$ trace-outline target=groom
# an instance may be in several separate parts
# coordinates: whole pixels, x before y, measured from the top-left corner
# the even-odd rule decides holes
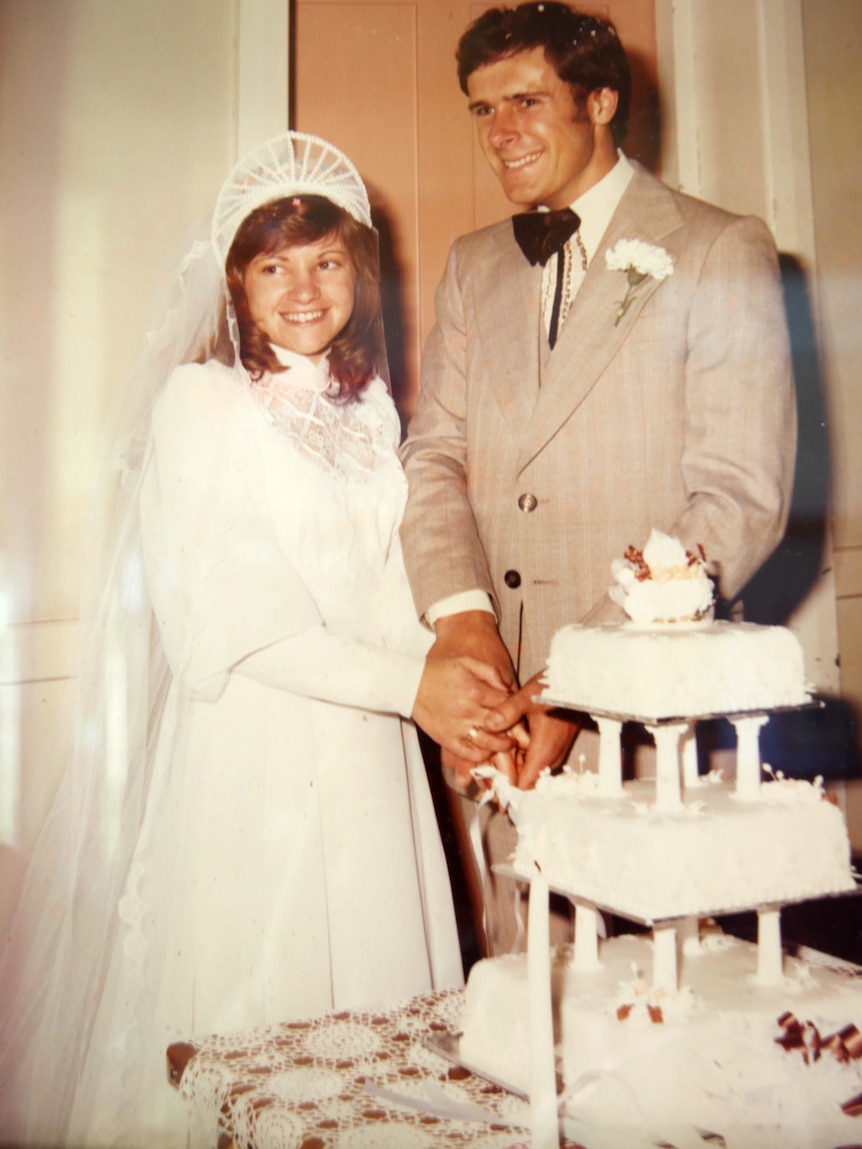
[[[437,322],[424,351],[421,396],[403,453],[410,491],[401,537],[416,606],[436,635],[432,656],[468,653],[497,668],[516,692],[505,702],[486,688],[486,725],[462,729],[453,707],[441,744],[450,782],[467,791],[472,766],[500,746],[500,733],[525,714],[531,741],[520,766],[519,785],[532,786],[541,768],[591,755],[592,730],[580,730],[575,714],[544,711],[532,702],[554,630],[568,623],[619,620],[620,612],[607,595],[611,562],[630,546],[643,547],[653,526],[679,538],[690,551],[702,547],[717,573],[720,597],[731,604],[781,539],[789,507],[795,448],[795,406],[786,328],[774,241],[762,221],[732,215],[672,190],[627,159],[619,147],[625,135],[631,84],[626,56],[612,25],[546,0],[486,11],[463,34],[457,53],[459,75],[484,153],[519,215],[455,241],[436,299]],[[488,951],[505,952],[515,939],[509,894],[493,876],[484,892]],[[489,862],[504,861],[510,848],[508,820],[484,807]],[[462,799],[465,821],[475,817],[475,803]]]

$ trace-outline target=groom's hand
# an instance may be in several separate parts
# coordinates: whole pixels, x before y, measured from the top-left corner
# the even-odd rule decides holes
[[[435,642],[429,654],[430,658],[467,655],[496,669],[510,692],[517,688],[515,672],[508,652],[499,634],[495,617],[492,613],[482,610],[470,610],[438,618],[434,626]]]
[[[441,747],[443,764],[453,771],[460,786],[467,788],[471,782],[471,771],[475,765],[489,760],[494,754],[512,752],[514,739],[500,731],[490,732],[485,727],[484,718],[517,687],[510,656],[499,635],[494,615],[485,610],[461,612],[439,618],[435,624],[435,642],[428,655],[425,672],[431,675],[431,663],[455,658],[474,676],[459,687],[444,686],[446,693],[439,694],[415,716],[418,723]]]
[[[495,753],[509,750],[513,746],[512,738],[505,732],[489,732],[484,727],[485,718],[509,693],[508,685],[494,668],[467,655],[449,657],[427,657],[412,715],[417,724],[445,750],[472,766],[486,761]],[[464,766],[458,766],[455,771],[460,776],[464,771]]]

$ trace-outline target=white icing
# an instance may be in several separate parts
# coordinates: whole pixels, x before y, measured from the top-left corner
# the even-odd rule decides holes
[[[617,625],[590,627],[573,624],[563,628],[553,636],[545,679],[545,699],[577,709],[651,719],[682,718],[802,705],[810,701],[805,682],[802,650],[796,637],[786,628],[719,622],[697,627],[665,627],[643,630]]]
[[[815,897],[854,888],[846,826],[838,808],[824,798],[821,782],[788,781],[780,778],[761,784],[761,802],[739,802],[731,784],[715,781],[684,794],[679,811],[656,810],[654,783],[644,780],[625,783],[621,797],[603,797],[597,791],[597,775],[565,771],[557,776],[541,775],[535,790],[510,794],[510,813],[518,828],[518,842],[511,864],[528,879],[538,865],[551,885],[584,900],[643,921],[744,909],[757,905]]]
[[[764,987],[756,984],[756,947],[712,932],[696,953],[682,952],[682,987],[676,994],[653,989],[644,976],[652,961],[652,943],[648,936],[615,938],[601,945],[601,970],[577,971],[570,947],[561,947],[552,954],[555,1038],[565,1087],[571,1094],[565,1112],[595,1129],[597,1140],[583,1139],[588,1149],[598,1149],[609,1123],[647,1128],[668,1139],[688,1129],[686,1144],[700,1144],[691,1127],[722,1134],[729,1149],[829,1149],[858,1141],[860,1119],[844,1116],[840,1106],[862,1090],[862,1061],[843,1063],[826,1051],[806,1065],[800,1050],[786,1051],[774,1041],[782,1032],[777,1020],[788,1009],[802,1022],[810,1020],[824,1038],[854,1021],[862,1025],[860,982],[848,974],[787,959],[787,976],[781,985]],[[529,1071],[527,960],[520,955],[479,962],[470,973],[460,1050],[462,1060],[518,1088],[526,1089]]]

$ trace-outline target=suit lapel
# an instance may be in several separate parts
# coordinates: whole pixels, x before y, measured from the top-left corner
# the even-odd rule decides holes
[[[497,255],[483,265],[484,280],[477,293],[483,304],[476,317],[479,335],[478,346],[486,350],[485,367],[493,371],[492,386],[494,397],[516,434],[520,435],[531,416],[537,398],[540,373],[540,344],[541,268],[531,266],[515,243],[510,221],[496,233]],[[517,323],[512,322],[512,315],[523,317]]]
[[[665,248],[676,262],[685,240],[683,220],[668,189],[638,167],[609,224],[601,243],[591,262],[543,375],[539,397],[525,432],[519,468],[526,466],[584,400],[627,338],[643,307],[662,282],[649,276],[636,287],[624,317],[615,325],[616,312],[625,295],[627,284],[625,272],[607,270],[605,255],[620,239],[636,239]]]

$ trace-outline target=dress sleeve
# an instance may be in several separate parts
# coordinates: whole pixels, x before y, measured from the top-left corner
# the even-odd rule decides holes
[[[377,647],[372,647],[343,635],[334,634],[319,626],[309,628],[296,636],[284,639],[252,654],[236,666],[236,672],[268,685],[304,696],[367,710],[397,713],[409,718],[412,713],[425,659]]]
[[[258,411],[232,373],[213,364],[180,367],[168,382],[154,409],[150,455],[141,493],[141,524],[148,586],[168,661],[193,696],[213,701],[221,694],[233,669],[284,690],[340,703],[410,714],[425,658],[371,647],[350,638],[328,632],[312,594],[280,546],[267,512],[258,436]]]

